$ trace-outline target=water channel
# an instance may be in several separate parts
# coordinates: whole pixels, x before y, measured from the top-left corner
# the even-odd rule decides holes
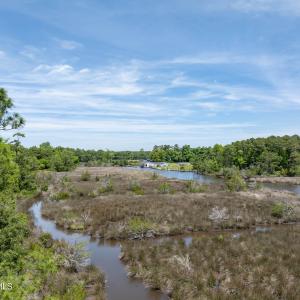
[[[64,231],[56,227],[55,223],[42,217],[41,212],[41,208],[42,202],[37,202],[30,209],[33,215],[34,222],[35,226],[39,228],[44,232],[50,233],[54,239],[60,240],[62,239],[72,245],[84,241],[86,249],[90,255],[90,262],[104,272],[108,283],[106,290],[108,300],[165,300],[169,298],[159,291],[153,290],[144,286],[142,282],[128,277],[126,271],[124,264],[118,259],[121,251],[120,244],[116,242],[93,240],[88,235],[77,233]],[[202,175],[192,172],[169,171],[144,168],[142,170],[154,172],[168,178],[174,178],[184,180],[194,180],[206,184],[219,182],[222,180],[214,177]],[[300,186],[284,184],[266,184],[262,185],[272,189],[283,190],[288,190],[300,195]],[[186,238],[188,244],[192,238]]]

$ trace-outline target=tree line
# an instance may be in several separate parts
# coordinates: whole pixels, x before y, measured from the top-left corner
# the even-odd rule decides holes
[[[28,174],[28,170],[35,171],[39,170],[68,171],[73,169],[79,164],[83,164],[87,166],[126,166],[134,163],[139,164],[139,160],[151,160],[157,162],[190,162],[195,170],[203,174],[217,174],[224,175],[224,169],[234,167],[244,172],[246,176],[265,175],[290,176],[300,176],[300,138],[297,134],[292,136],[272,136],[265,138],[253,138],[241,141],[234,142],[225,146],[218,144],[211,147],[197,147],[193,148],[187,144],[182,147],[176,145],[172,146],[168,145],[154,146],[153,151],[145,151],[142,149],[138,151],[125,151],[93,150],[77,149],[61,147],[53,147],[47,142],[40,145],[27,148],[23,147],[18,140],[13,140],[9,145],[14,152],[18,163],[21,167],[23,185],[30,186],[34,180]]]
[[[154,146],[149,158],[154,161],[179,162],[189,162],[193,164],[195,170],[204,174],[220,174],[224,173],[224,169],[234,167],[242,171],[248,176],[261,175],[294,176],[300,176],[300,137],[297,135],[289,136],[272,136],[265,138],[253,138],[241,141],[234,142],[225,146],[217,144],[212,147],[200,147],[192,148],[188,145],[184,145],[183,147],[166,145],[158,146]]]

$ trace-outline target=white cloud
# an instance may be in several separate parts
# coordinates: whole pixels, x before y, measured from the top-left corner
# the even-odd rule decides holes
[[[45,49],[41,48],[38,48],[31,45],[25,45],[21,51],[20,50],[20,55],[24,56],[26,58],[31,60],[36,61],[42,56]]]
[[[300,79],[290,74],[291,69],[297,65],[289,58],[269,56],[251,56],[245,57],[232,54],[215,53],[210,56],[198,55],[154,62],[136,61],[121,65],[110,65],[100,68],[77,68],[73,65],[65,63],[51,64],[43,63],[29,69],[22,69],[5,76],[0,72],[0,82],[4,81],[11,97],[16,100],[17,108],[27,119],[26,131],[36,134],[41,130],[48,132],[49,136],[55,136],[59,133],[73,131],[82,137],[89,134],[116,135],[146,134],[152,139],[161,135],[199,137],[222,136],[222,132],[250,131],[257,124],[246,122],[233,122],[234,118],[220,123],[216,122],[217,116],[237,112],[276,111],[299,105],[299,90],[296,84]],[[230,61],[235,64],[239,62],[238,71],[243,72],[250,67],[253,72],[254,79],[262,84],[252,84],[251,81],[243,85],[236,81],[232,82],[209,80],[188,71],[192,63],[195,70],[201,70],[203,61],[208,66],[223,68],[225,62],[230,69]]]
[[[87,122],[84,120],[60,120],[58,123],[57,119],[45,118],[38,119],[38,118],[26,126],[31,130],[68,130],[72,129],[75,130],[101,132],[105,133],[110,132],[121,133],[119,132],[136,133],[148,133],[157,134],[162,133],[179,134],[193,131],[196,132],[202,129],[208,130],[242,128],[255,127],[255,125],[250,123],[213,123],[191,124],[181,123],[173,124],[169,122],[157,121],[156,122],[143,119],[134,120],[130,119],[110,120],[100,120]]]
[[[43,75],[59,75],[57,74],[66,75],[71,74],[73,71],[73,67],[69,65],[65,64],[57,65],[53,65],[53,66],[42,64],[44,65],[40,65],[33,69],[33,72],[37,72],[44,73]]]
[[[75,41],[70,40],[66,40],[56,39],[60,48],[67,50],[72,50],[77,49],[82,47],[82,44]]]
[[[298,17],[300,14],[300,2],[297,0],[232,0],[234,1],[230,1],[229,7],[234,10],[244,12],[275,12],[281,14],[297,15]]]
[[[220,11],[229,10],[244,13],[274,13],[282,15],[291,16],[300,16],[300,2],[297,0],[221,0],[204,0],[200,7],[198,2],[195,9],[201,11],[205,10],[212,11]]]
[[[197,103],[197,107],[198,106],[205,109],[212,110],[219,110],[221,106],[220,105],[219,103],[211,102],[199,102],[201,103]]]

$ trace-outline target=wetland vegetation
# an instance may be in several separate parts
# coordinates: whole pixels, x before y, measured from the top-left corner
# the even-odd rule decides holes
[[[226,190],[225,184],[201,184],[196,182],[171,179],[164,178],[160,176],[153,178],[153,173],[121,168],[88,168],[83,167],[69,173],[60,174],[54,173],[55,183],[51,187],[46,199],[53,199],[44,202],[43,215],[48,218],[55,220],[56,224],[67,229],[73,229],[84,230],[94,236],[117,239],[147,237],[179,234],[191,231],[208,231],[214,229],[240,229],[258,225],[297,222],[300,218],[300,203],[298,197],[290,193],[261,190],[231,192]],[[278,206],[283,210],[279,218],[273,212]],[[82,174],[89,172],[89,181],[82,180]]]
[[[173,299],[299,299],[299,238],[300,198],[297,194],[283,190],[262,188],[256,183],[266,181],[299,183],[299,136],[273,137],[243,141],[224,146],[192,148],[187,146],[166,146],[154,147],[153,151],[120,151],[84,150],[51,146],[48,142],[28,149],[21,144],[22,134],[18,133],[8,139],[1,138],[0,143],[0,278],[7,288],[1,290],[1,299],[14,300],[32,299],[63,300],[105,299],[107,286],[105,276],[101,269],[102,265],[93,266],[88,263],[86,254],[82,246],[53,239],[48,233],[35,228],[28,210],[37,199],[42,201],[42,214],[44,218],[51,220],[62,230],[70,230],[84,236],[84,240],[90,236],[99,240],[114,240],[121,244],[120,258],[128,266],[128,275],[140,279],[154,289],[159,289]],[[202,181],[167,178],[153,171],[122,167],[136,165],[146,159],[165,161],[175,170],[183,161],[183,171],[191,171],[191,166],[200,172],[222,176],[222,180],[212,180],[209,176]],[[19,115],[12,112],[13,103],[4,89],[0,89],[0,131],[16,130],[24,126],[25,120]],[[156,299],[142,291],[139,286],[139,295],[146,299]],[[185,240],[177,236],[192,236],[192,241],[187,244]],[[93,243],[89,242],[95,251],[100,250]],[[124,280],[124,284],[130,286],[132,282]],[[254,176],[251,183],[247,180]]]
[[[195,234],[189,242],[182,238],[162,240],[156,243],[145,240],[138,243],[130,242],[124,243],[122,250],[123,251],[122,260],[129,266],[128,271],[130,276],[143,279],[146,284],[154,288],[163,290],[173,300],[216,299],[298,299],[300,294],[300,259],[299,255],[300,247],[300,226],[285,226],[273,228],[269,231],[257,230],[245,231],[238,233],[222,232],[211,234]]]

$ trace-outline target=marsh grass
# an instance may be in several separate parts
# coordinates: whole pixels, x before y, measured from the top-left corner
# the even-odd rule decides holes
[[[45,217],[55,220],[58,225],[68,229],[75,228],[83,230],[94,236],[99,236],[109,239],[120,239],[131,238],[133,234],[129,224],[133,218],[145,219],[153,225],[153,236],[172,235],[193,231],[203,231],[227,229],[245,229],[259,225],[295,222],[300,220],[300,202],[298,197],[288,194],[261,190],[253,192],[230,192],[222,191],[222,185],[208,185],[204,186],[197,183],[191,183],[184,181],[160,178],[153,180],[151,173],[119,168],[87,168],[92,177],[99,176],[99,180],[81,181],[80,176],[85,169],[81,169],[66,174],[71,180],[64,188],[58,182],[52,188],[53,192],[68,192],[70,197],[63,201],[46,201],[43,207],[42,212]],[[275,217],[272,213],[272,207],[278,203],[282,203],[286,209],[281,217]],[[89,222],[85,222],[83,227],[81,215],[84,210],[90,210]],[[221,215],[220,219],[215,217]],[[222,215],[223,210],[226,214]]]
[[[91,175],[87,170],[83,172],[82,173],[80,177],[81,181],[89,181],[91,179]]]
[[[139,195],[144,195],[144,191],[140,184],[137,182],[132,182],[131,184],[130,182],[129,190],[133,192],[134,194]]]
[[[188,180],[190,181],[187,181],[186,186],[186,191],[190,193],[200,193],[208,191],[208,186],[203,184],[199,184],[199,183],[192,180]]]
[[[137,242],[127,242],[123,244],[123,260],[129,267],[129,275],[143,279],[146,284],[167,292],[173,300],[216,299],[262,299],[277,300],[284,299],[289,300],[300,299],[300,226],[284,226],[267,233],[259,233],[243,232],[238,239],[233,238],[232,234],[227,232],[220,234],[199,234],[193,237],[192,242],[187,245],[182,238],[163,240],[157,243],[152,243],[146,240]]]
[[[168,182],[164,182],[160,184],[158,188],[159,193],[164,194],[176,193],[175,192],[175,191]]]
[[[99,188],[98,189],[98,193],[101,194],[106,193],[113,192],[114,188],[113,183],[111,179],[112,178],[106,177],[108,178],[104,178],[101,183]]]
[[[52,199],[57,201],[61,200],[65,200],[69,198],[70,196],[70,194],[66,191],[61,191],[59,192],[58,192],[52,196]]]
[[[155,172],[153,172],[151,178],[153,180],[155,180],[159,178],[159,175]]]
[[[143,219],[139,217],[135,217],[131,219],[130,219],[128,223],[128,228],[132,233],[137,234],[145,233],[150,230],[153,229],[154,229],[154,224],[149,221],[145,219]]]

